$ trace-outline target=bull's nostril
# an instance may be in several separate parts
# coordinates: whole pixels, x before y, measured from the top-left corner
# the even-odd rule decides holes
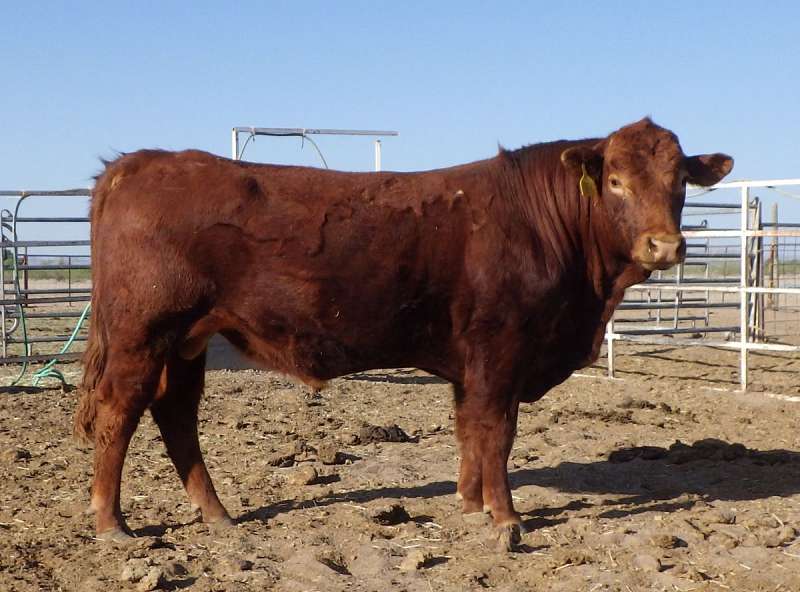
[[[665,234],[655,234],[645,235],[637,247],[638,255],[638,260],[649,266],[648,269],[665,269],[682,261],[685,259],[686,246],[685,238],[678,234]]]

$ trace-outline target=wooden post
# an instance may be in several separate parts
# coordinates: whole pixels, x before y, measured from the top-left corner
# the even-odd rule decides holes
[[[769,279],[769,287],[774,288],[778,287],[778,278],[779,280],[778,267],[779,263],[778,258],[778,238],[772,236],[770,246]],[[771,208],[772,230],[778,231],[778,205],[776,201]],[[769,294],[768,299],[769,307],[774,310],[777,308],[776,299],[774,294]]]

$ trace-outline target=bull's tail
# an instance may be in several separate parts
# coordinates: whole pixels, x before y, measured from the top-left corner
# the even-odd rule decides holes
[[[89,329],[87,347],[83,356],[84,371],[80,391],[80,399],[75,413],[73,434],[78,439],[86,443],[94,442],[94,433],[96,413],[96,388],[102,377],[105,368],[107,344],[102,319],[98,309],[93,309]]]
[[[105,371],[108,342],[108,333],[98,296],[99,287],[97,267],[93,264],[92,275],[92,308],[86,349],[83,355],[83,376],[80,388],[80,397],[74,419],[73,434],[78,440],[88,443],[93,442],[97,407],[96,391]],[[95,236],[104,200],[114,187],[114,162],[105,162],[106,170],[97,177],[92,196],[90,219],[91,223],[91,250],[92,260],[95,264],[100,260],[96,256],[97,244]]]

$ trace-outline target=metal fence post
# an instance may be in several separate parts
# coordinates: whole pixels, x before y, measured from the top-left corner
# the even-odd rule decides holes
[[[607,333],[607,349],[608,371],[609,378],[615,378],[614,353],[614,339],[613,335],[614,331],[614,321],[613,314],[607,325],[606,331]]]
[[[239,138],[238,128],[232,128],[231,136],[231,140],[232,160],[238,160],[239,156],[239,148],[238,144]]]
[[[746,391],[748,382],[747,368],[748,358],[747,348],[748,344],[748,291],[747,293],[749,275],[748,270],[748,238],[747,233],[749,225],[749,186],[745,185],[741,189],[741,210],[740,223],[741,227],[740,244],[740,358],[740,387],[742,391]]]

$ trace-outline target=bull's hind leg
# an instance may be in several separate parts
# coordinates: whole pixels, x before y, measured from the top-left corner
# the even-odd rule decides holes
[[[191,360],[185,360],[176,355],[169,359],[163,371],[157,397],[151,408],[153,417],[159,427],[169,455],[186,490],[191,503],[200,510],[203,521],[218,527],[232,526],[232,520],[219,500],[203,459],[198,437],[198,408],[204,386],[205,352]]]
[[[130,537],[130,532],[122,515],[120,503],[120,490],[122,469],[131,438],[143,413],[154,397],[159,373],[163,362],[148,355],[149,352],[136,353],[131,349],[115,348],[110,353],[103,377],[97,386],[95,395],[96,402],[94,475],[90,509],[95,515],[96,531],[99,538],[107,540],[123,540]]]
[[[456,414],[455,413],[456,433],[461,458],[459,470],[459,478],[457,488],[457,497],[462,501],[462,511],[466,514],[484,511],[482,487],[482,461],[479,443],[475,441],[474,432],[471,428],[471,423],[467,411],[464,407],[464,392],[460,386],[455,386]]]

